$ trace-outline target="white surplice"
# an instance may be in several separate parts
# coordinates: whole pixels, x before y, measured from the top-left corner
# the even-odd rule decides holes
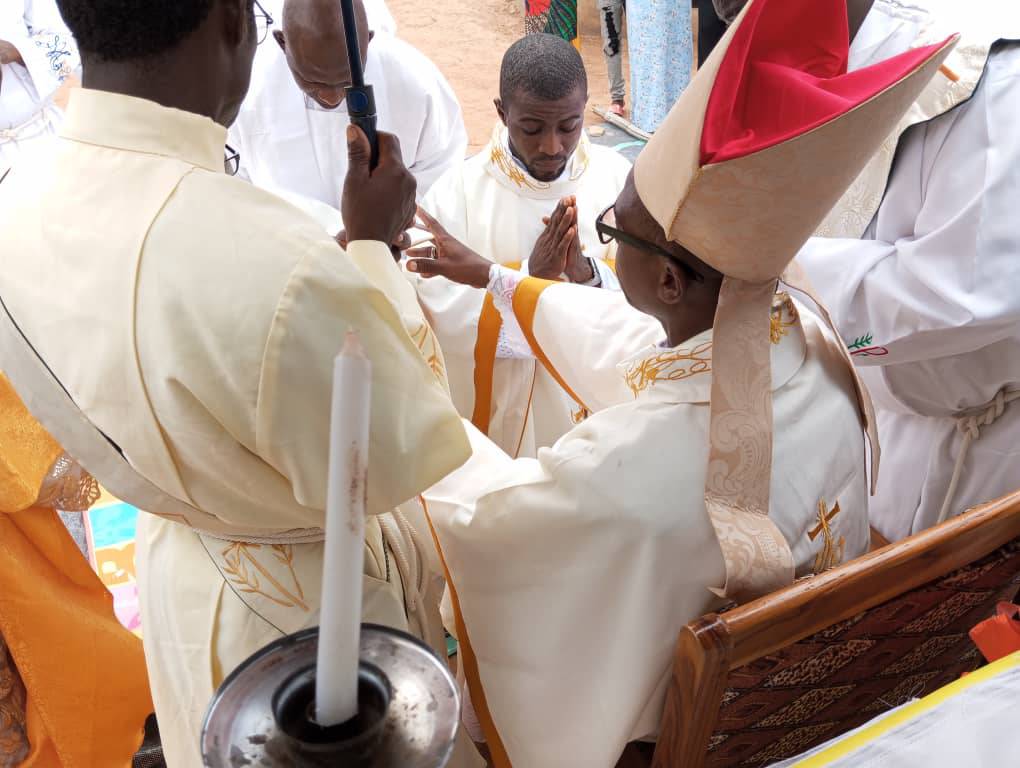
[[[341,191],[347,169],[346,129],[350,121],[345,101],[337,110],[325,112],[306,108],[305,97],[295,83],[282,50],[271,37],[258,47],[253,69],[251,88],[229,133],[228,142],[240,155],[240,173],[257,185],[271,191],[293,192],[339,208]],[[430,59],[404,41],[381,32],[370,41],[364,77],[374,87],[379,129],[398,136],[404,164],[417,179],[419,199],[442,173],[463,159],[468,144],[460,106],[448,82]]]
[[[512,460],[472,428],[474,456],[425,495],[462,618],[462,664],[467,646],[479,669],[476,681],[467,665],[472,701],[484,724],[488,713],[511,764],[517,768],[612,768],[628,741],[656,733],[677,635],[684,624],[721,605],[710,589],[723,585],[724,569],[719,544],[704,505],[712,360],[711,329],[672,349],[655,345],[663,331],[654,320],[630,308],[620,293],[556,284],[540,294],[532,328],[542,352],[595,413],[535,459]],[[868,544],[867,493],[863,436],[856,397],[846,366],[812,314],[786,298],[773,311],[772,383],[775,431],[770,515],[790,544],[799,576],[821,570],[865,552]]]
[[[611,267],[615,257],[615,243],[602,245],[595,230],[595,219],[621,193],[631,164],[616,151],[592,144],[584,137],[560,178],[550,183],[535,181],[508,152],[505,128],[497,126],[488,147],[444,175],[432,188],[421,204],[458,240],[496,264],[521,264],[524,271],[533,248],[544,227],[542,218],[551,215],[561,197],[576,195],[580,241],[585,255],[595,259],[604,288],[619,287]],[[550,445],[586,415],[533,360],[500,358],[495,360],[492,372],[492,401],[487,435],[511,456],[534,456],[537,448]],[[424,279],[412,276],[426,316],[439,338],[445,355],[452,396],[460,414],[470,420],[475,408],[476,347],[479,343],[479,320],[486,291],[454,284],[441,277]],[[594,317],[582,317],[580,322],[591,322]]]
[[[52,96],[64,81],[79,70],[80,62],[73,39],[65,27],[53,0],[5,0],[0,6],[0,39],[11,43],[20,54],[25,64],[3,64],[0,86],[0,176],[31,143],[55,135],[62,116],[61,110],[52,103]]]
[[[169,768],[198,766],[198,739],[209,698],[230,671],[265,643],[318,622],[333,362],[348,328],[357,328],[373,367],[363,618],[407,630],[443,644],[437,605],[442,583],[425,565],[432,547],[403,524],[403,515],[423,533],[425,523],[415,496],[468,457],[467,441],[442,379],[441,358],[412,291],[383,243],[354,242],[345,253],[312,220],[275,196],[223,173],[224,129],[205,117],[110,93],[76,88],[54,149],[27,155],[0,185],[0,295],[19,325],[89,420],[119,446],[134,468],[168,495],[195,508],[195,516],[141,517],[138,541],[138,572],[147,664]],[[136,498],[123,499],[157,515],[165,512]],[[76,456],[87,467],[93,457]]]
[[[798,256],[855,357],[875,403],[883,450],[883,468],[871,509],[872,523],[893,541],[937,523],[959,461],[958,482],[945,510],[949,516],[1020,487],[1020,401],[1009,402],[1020,389],[1020,234],[1014,210],[1020,202],[1020,134],[1015,127],[1020,101],[1020,43],[990,44],[999,37],[1020,38],[1020,11],[1014,3],[993,1],[964,6],[950,3],[919,4],[878,0],[854,42],[850,64],[860,67],[958,29],[964,33],[960,45],[905,119],[916,124],[892,138],[831,217],[823,232],[843,237],[812,238]]]

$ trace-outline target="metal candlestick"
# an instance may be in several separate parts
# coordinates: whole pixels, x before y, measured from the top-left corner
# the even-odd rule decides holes
[[[209,706],[201,739],[204,766],[213,768],[444,768],[452,753],[460,716],[460,698],[457,685],[445,662],[421,641],[399,630],[365,623],[361,631],[359,683],[359,714],[353,720],[331,728],[322,728],[313,721],[318,627],[281,638],[252,655],[223,682]]]

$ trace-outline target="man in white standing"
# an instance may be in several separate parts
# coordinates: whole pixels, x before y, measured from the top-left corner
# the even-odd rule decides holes
[[[966,5],[938,0],[850,0],[851,15],[865,19],[850,50],[851,70],[927,43],[952,30],[962,33],[961,43],[820,230],[798,256],[850,349],[875,400],[885,464],[871,510],[873,525],[893,541],[1020,487],[1020,236],[1015,209],[1020,200],[1020,133],[1015,126],[1020,102],[1020,10],[1012,0],[981,0]]]
[[[28,142],[54,135],[62,114],[58,104],[65,88],[77,82],[80,63],[72,37],[64,26],[55,6],[48,0],[5,0],[0,5],[0,177],[6,172]]]
[[[350,83],[349,62],[338,0],[285,0],[281,15],[282,28],[272,30],[274,40],[259,48],[253,70],[252,87],[229,134],[228,143],[240,156],[240,173],[259,186],[293,200],[309,198],[339,209],[341,187],[347,170],[347,152],[344,133],[349,122],[344,90]],[[413,47],[389,34],[374,34],[363,0],[354,0],[366,80],[374,87],[379,130],[395,134],[400,142],[403,161],[418,183],[418,197],[449,167],[464,158],[467,142],[460,107],[448,83],[433,63]]]

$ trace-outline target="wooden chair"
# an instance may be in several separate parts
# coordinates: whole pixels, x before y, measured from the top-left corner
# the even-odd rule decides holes
[[[781,591],[720,614],[710,614],[688,625],[680,634],[658,742],[652,763],[655,768],[745,768],[763,766],[794,756],[847,731],[912,698],[922,696],[975,668],[981,660],[967,633],[979,621],[993,615],[997,601],[1013,599],[1020,583],[1020,491],[1001,500],[978,507],[955,519],[816,576],[805,578]]]

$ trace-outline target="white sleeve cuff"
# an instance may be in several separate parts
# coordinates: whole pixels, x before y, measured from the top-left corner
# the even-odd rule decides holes
[[[526,276],[519,272],[494,263],[490,269],[487,290],[492,296],[494,305],[501,315],[502,323],[497,343],[497,359],[533,359],[533,354],[530,346],[521,329],[513,310],[513,298],[519,284]]]

